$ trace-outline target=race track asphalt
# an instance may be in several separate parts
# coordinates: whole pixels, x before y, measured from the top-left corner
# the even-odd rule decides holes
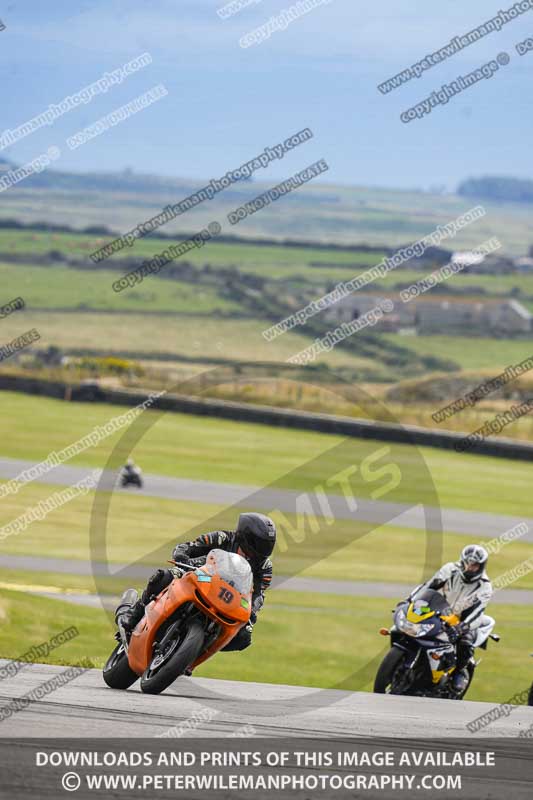
[[[248,725],[252,736],[340,737],[344,736],[397,737],[473,737],[466,725],[495,707],[489,703],[413,698],[292,686],[180,677],[162,696],[144,695],[136,684],[127,691],[110,690],[104,683],[101,670],[91,669],[0,722],[0,737],[140,737],[155,737],[181,727],[184,736],[218,737],[234,735]],[[2,705],[25,695],[64,671],[65,667],[35,664],[26,666],[15,676],[0,680],[0,700]],[[500,717],[474,735],[485,737],[515,737],[533,723],[533,707],[517,706],[511,713]],[[8,662],[0,660],[0,667]]]
[[[529,525],[529,532],[522,537],[524,541],[533,541],[533,519],[450,508],[434,509],[405,504],[360,498],[356,498],[357,509],[351,512],[344,497],[337,495],[328,495],[328,501],[335,519],[350,519],[382,525],[402,526],[425,531],[429,520],[437,522],[442,513],[442,527],[445,532],[477,536],[498,536],[523,521]],[[300,492],[286,489],[262,489],[257,487],[169,477],[148,474],[144,476],[145,482],[144,488],[140,490],[136,488],[123,489],[114,486],[116,476],[106,472],[106,485],[118,492],[133,492],[152,497],[220,505],[226,507],[235,506],[250,509],[252,502],[254,509],[268,512],[274,509],[294,513]],[[41,476],[37,482],[54,485],[70,486],[89,476],[93,470],[82,467],[60,465]],[[24,470],[34,466],[34,462],[4,458],[0,458],[0,479],[13,479]]]

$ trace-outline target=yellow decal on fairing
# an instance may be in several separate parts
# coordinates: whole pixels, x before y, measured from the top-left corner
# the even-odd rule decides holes
[[[427,613],[423,614],[419,614],[415,612],[413,603],[410,603],[406,616],[407,620],[412,623],[418,623],[427,619],[433,616],[435,612],[431,610]]]
[[[455,669],[455,666],[448,670],[432,670],[432,683],[437,684],[445,674],[451,675]]]

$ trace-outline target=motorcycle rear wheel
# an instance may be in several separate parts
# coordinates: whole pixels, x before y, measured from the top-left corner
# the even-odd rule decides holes
[[[111,688],[124,690],[130,687],[139,677],[129,666],[128,659],[122,643],[119,643],[115,648],[108,659],[103,669],[103,677],[106,684]]]
[[[171,685],[196,659],[202,650],[204,643],[204,629],[201,622],[195,621],[191,625],[178,647],[170,656],[154,669],[151,669],[154,659],[141,677],[141,692],[152,694],[159,694]]]
[[[395,671],[399,666],[405,657],[405,653],[396,647],[392,647],[388,652],[381,663],[376,676],[374,686],[374,693],[390,693],[390,688]]]

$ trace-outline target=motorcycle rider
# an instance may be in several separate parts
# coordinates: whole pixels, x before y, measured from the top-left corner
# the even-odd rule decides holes
[[[454,614],[459,617],[461,623],[448,629],[450,641],[456,644],[457,661],[452,682],[453,687],[458,694],[464,689],[468,681],[463,671],[474,652],[474,643],[478,629],[481,624],[486,625],[495,624],[493,619],[483,614],[494,592],[486,570],[488,552],[483,546],[474,544],[465,546],[461,553],[459,561],[444,564],[429,581],[412,591],[409,600],[420,591],[427,589],[437,590],[444,596]]]
[[[135,464],[132,458],[128,458],[122,470],[122,476],[129,480],[134,476],[138,474],[139,468]]]
[[[172,560],[198,567],[204,564],[208,553],[216,548],[243,556],[250,565],[253,576],[252,608],[250,620],[222,650],[229,651],[243,650],[251,644],[253,626],[257,619],[257,615],[264,603],[264,593],[270,587],[272,579],[272,562],[270,557],[276,543],[276,530],[274,522],[268,517],[259,513],[242,513],[239,517],[237,527],[234,531],[221,530],[201,535],[193,541],[179,544],[173,549]],[[127,632],[132,631],[144,615],[145,606],[175,579],[183,574],[179,567],[169,569],[158,569],[150,578],[147,585],[140,598],[134,605],[121,605],[117,608],[115,617]]]

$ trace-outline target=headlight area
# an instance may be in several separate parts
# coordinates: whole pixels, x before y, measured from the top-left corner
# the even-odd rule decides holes
[[[429,633],[434,627],[434,623],[426,624],[417,624],[409,622],[406,618],[405,612],[401,609],[397,614],[395,621],[395,624],[397,628],[407,635],[414,637],[420,637]]]

